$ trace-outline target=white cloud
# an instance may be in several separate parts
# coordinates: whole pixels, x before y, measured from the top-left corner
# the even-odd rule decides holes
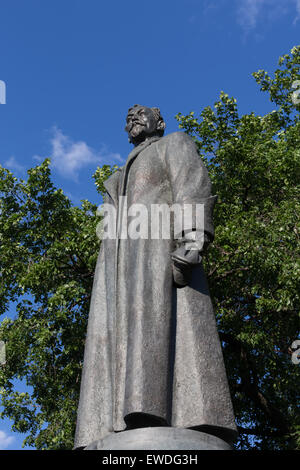
[[[15,439],[15,437],[11,436],[10,436],[4,431],[0,430],[0,450],[2,450],[7,449],[10,445]]]
[[[23,173],[25,172],[25,168],[17,162],[14,156],[12,156],[7,160],[5,161],[3,166],[8,169],[13,170],[19,173]]]
[[[238,22],[245,30],[249,30],[255,27],[260,10],[265,0],[240,0],[240,5],[238,9]]]
[[[86,142],[82,141],[75,141],[63,134],[61,130],[55,127],[53,130],[53,136],[51,140],[51,144],[52,148],[50,157],[52,166],[55,169],[64,177],[77,181],[81,169],[89,165],[113,164],[117,162],[123,162],[123,161],[120,155],[115,153],[109,153],[104,147],[98,152],[88,146]],[[42,160],[39,156],[32,157],[37,160]]]
[[[300,18],[300,0],[295,0],[296,6],[297,15],[294,20],[294,25]]]
[[[238,5],[237,14],[237,21],[246,33],[247,33],[255,28],[260,18],[271,21],[279,18],[292,9],[296,12],[294,23],[300,19],[300,0],[237,0]]]

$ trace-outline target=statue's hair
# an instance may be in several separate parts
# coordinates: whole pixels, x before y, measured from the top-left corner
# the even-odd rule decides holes
[[[151,109],[155,117],[157,122],[157,126],[158,134],[161,136],[163,136],[166,125],[164,120],[162,116],[161,117],[160,109],[157,107],[153,107],[149,109]],[[132,110],[137,107],[143,107],[142,105],[136,104],[133,107],[129,108],[128,113]]]

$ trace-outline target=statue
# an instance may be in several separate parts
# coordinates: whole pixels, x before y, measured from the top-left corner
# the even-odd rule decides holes
[[[212,217],[216,197],[211,194],[211,185],[206,168],[198,154],[193,140],[182,131],[163,136],[165,125],[159,109],[136,105],[129,109],[125,128],[134,147],[125,165],[106,180],[107,197],[105,201],[117,209],[116,239],[103,238],[95,272],[86,341],[74,448],[91,448],[90,444],[118,432],[147,428],[189,429],[214,436],[228,443],[236,439],[237,433],[221,347],[214,313],[201,261],[201,254],[214,237]],[[120,237],[122,220],[120,205],[126,196],[127,208],[137,203],[150,210],[154,204],[176,205],[183,208],[185,204],[200,205],[204,208],[204,227],[193,226],[183,232],[179,238],[160,239]],[[205,233],[199,250],[190,248],[198,232]]]

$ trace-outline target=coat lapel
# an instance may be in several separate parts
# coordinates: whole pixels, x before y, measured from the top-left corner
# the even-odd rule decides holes
[[[135,158],[147,147],[156,141],[160,139],[161,138],[157,136],[153,136],[136,147],[135,147],[129,155],[126,163],[124,167],[123,168],[121,178],[121,184],[119,188],[122,190],[119,193],[120,196],[124,196],[126,192],[126,188],[128,175],[131,165]]]
[[[118,206],[119,188],[122,172],[122,168],[116,170],[116,172],[111,175],[104,183],[104,185],[109,195],[112,199],[116,207]]]
[[[120,168],[107,179],[104,183],[105,188],[112,199],[116,207],[118,207],[118,197],[125,194],[128,173],[132,162],[143,150],[154,142],[160,139],[160,137],[154,136],[145,141],[136,147],[131,151],[129,155],[126,163],[124,167]]]

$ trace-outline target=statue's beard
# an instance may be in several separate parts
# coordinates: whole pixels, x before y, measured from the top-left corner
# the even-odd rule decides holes
[[[141,143],[148,137],[150,137],[156,133],[156,131],[151,132],[150,134],[147,130],[147,125],[143,122],[136,120],[127,125],[126,131],[127,130],[129,136],[129,140],[132,144],[137,145]]]
[[[145,126],[139,123],[135,123],[131,129],[130,132],[130,136],[134,139],[140,135],[143,134],[145,127]]]

